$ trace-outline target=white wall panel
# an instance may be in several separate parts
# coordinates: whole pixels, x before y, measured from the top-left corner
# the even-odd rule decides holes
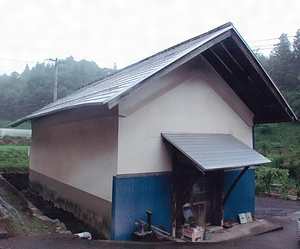
[[[148,92],[152,92],[156,86],[165,84],[174,86],[173,90],[169,85],[169,90],[162,95],[154,99],[146,105],[140,104],[141,108],[125,117],[119,116],[119,138],[118,161],[118,174],[157,172],[170,171],[171,167],[170,153],[167,152],[161,136],[161,132],[184,132],[207,133],[220,133],[231,134],[252,148],[252,127],[247,124],[236,111],[231,108],[225,101],[209,84],[209,74],[200,76],[206,72],[200,72],[189,71],[187,75],[191,75],[183,80],[181,75],[174,73],[165,76],[159,81],[152,84],[138,92],[140,98],[143,93],[146,97]],[[135,100],[135,94],[127,100],[126,106],[128,109],[128,102]],[[214,80],[220,80],[219,84],[226,84],[221,80],[215,77]],[[237,96],[231,96],[231,102],[233,102]],[[122,112],[122,101],[119,108]],[[245,115],[250,115],[248,111]],[[246,119],[251,120],[251,116]]]
[[[47,120],[40,122],[34,122],[34,133],[32,142],[30,166],[31,169],[57,180],[102,198],[111,202],[112,188],[112,176],[116,174],[117,160],[117,116],[109,116],[101,118],[78,119],[72,122],[55,122],[56,117],[52,116]]]

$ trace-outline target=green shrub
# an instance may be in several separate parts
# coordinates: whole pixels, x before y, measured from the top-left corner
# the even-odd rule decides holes
[[[259,125],[256,129],[257,134],[267,135],[272,134],[272,130],[271,125]]]
[[[271,143],[271,148],[274,149],[280,149],[284,147],[280,142],[275,142],[277,141]]]
[[[273,159],[270,165],[275,168],[281,168],[282,164],[283,166],[284,161],[284,157],[279,155]]]
[[[291,194],[291,190],[295,188],[295,184],[294,181],[293,181],[290,179],[288,179],[283,186],[281,192],[281,198],[286,199],[288,199],[288,195]]]
[[[259,193],[265,192],[270,193],[270,185],[274,183],[279,183],[284,185],[285,184],[289,182],[289,174],[288,170],[284,169],[279,169],[266,166],[261,166],[256,168],[255,174],[256,180],[256,192]]]
[[[260,151],[262,154],[266,156],[269,152],[270,151],[270,147],[268,142],[266,141],[262,141],[264,142],[261,142],[259,147],[261,148]]]
[[[266,193],[267,191],[264,185],[260,183],[256,183],[255,188],[255,194],[258,195],[262,195]]]

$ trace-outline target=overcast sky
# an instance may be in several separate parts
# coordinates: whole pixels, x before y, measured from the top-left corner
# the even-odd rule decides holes
[[[0,75],[14,71],[21,73],[27,62],[30,67],[49,58],[55,58],[64,59],[71,55],[77,60],[85,59],[94,61],[101,67],[108,67],[112,68],[115,62],[119,69],[138,61],[157,52],[228,22],[232,22],[242,36],[251,47],[265,44],[261,42],[253,43],[253,41],[277,38],[283,33],[293,36],[300,27],[300,0],[146,0],[0,0]],[[279,41],[267,40],[265,46]]]

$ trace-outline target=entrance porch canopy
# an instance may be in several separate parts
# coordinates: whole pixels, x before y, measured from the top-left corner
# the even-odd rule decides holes
[[[224,169],[223,170],[238,168],[241,168],[263,164],[271,162],[266,158],[242,142],[231,135],[227,134],[212,134],[190,133],[162,133],[163,138],[176,148],[192,161],[201,172]]]

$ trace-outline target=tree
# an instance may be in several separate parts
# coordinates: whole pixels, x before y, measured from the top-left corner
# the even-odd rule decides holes
[[[295,35],[293,43],[293,47],[294,63],[294,69],[297,79],[298,86],[299,86],[300,80],[300,29],[298,29]]]
[[[279,38],[280,41],[275,46],[270,56],[270,67],[269,72],[274,81],[278,87],[282,90],[294,90],[297,86],[297,81],[293,67],[294,58],[293,54],[291,50],[291,44],[288,39],[287,34],[282,34]]]
[[[54,64],[37,63],[31,70],[27,65],[22,73],[13,72],[10,76],[6,75],[0,76],[0,119],[7,120],[14,120],[27,115],[35,111],[52,102],[53,98],[53,84],[55,72]],[[61,98],[86,85],[91,82],[104,77],[115,71],[114,69],[100,68],[95,62],[83,60],[77,61],[71,56],[61,61],[58,74],[58,97]]]
[[[255,54],[257,58],[264,68],[265,68],[266,70],[269,65],[269,58],[260,52],[259,48],[258,50],[254,51]]]

